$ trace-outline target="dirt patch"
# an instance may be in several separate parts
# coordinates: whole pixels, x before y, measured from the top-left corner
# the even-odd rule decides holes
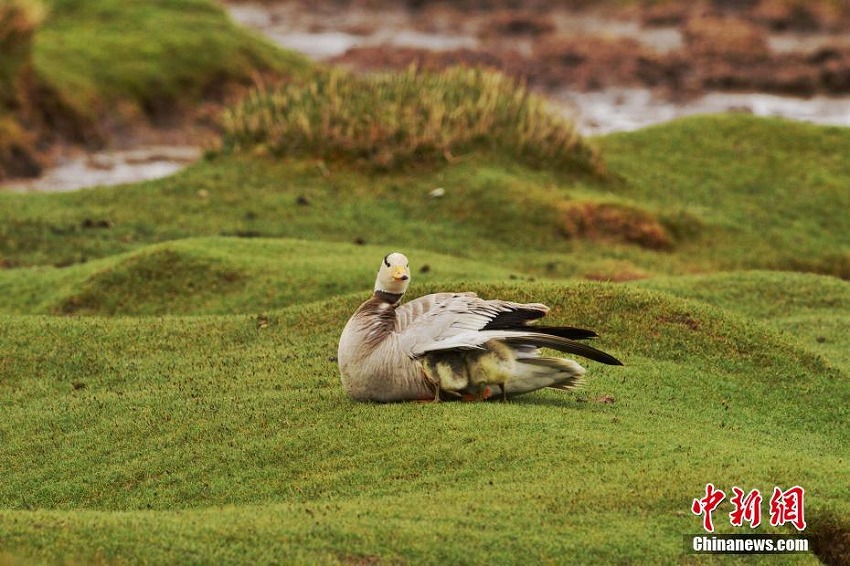
[[[754,21],[766,26],[775,31],[784,31],[791,30],[801,32],[810,32],[822,30],[830,30],[837,31],[847,29],[848,7],[846,3],[820,1],[794,0],[760,0],[748,14]]]
[[[670,251],[674,245],[673,237],[659,219],[648,212],[635,208],[613,203],[581,202],[566,202],[559,207],[560,217],[559,230],[565,238],[581,238],[598,241],[632,244],[648,249],[659,251]]]
[[[341,564],[348,566],[376,566],[387,562],[382,557],[375,555],[348,554],[344,553],[338,553],[337,558]],[[308,513],[312,516],[312,512]]]
[[[629,281],[638,281],[652,276],[649,273],[633,265],[629,265],[627,261],[622,263],[609,266],[604,265],[594,271],[586,273],[581,276],[590,281],[602,281],[608,283],[625,283]]]
[[[565,86],[582,91],[599,90],[614,86],[666,86],[678,88],[682,71],[679,58],[671,56],[662,56],[635,39],[582,36],[550,36],[534,46],[530,60],[521,63],[521,68],[528,69],[528,78],[532,83],[550,89],[557,89]]]
[[[550,16],[531,12],[511,10],[500,10],[491,16],[480,32],[483,37],[537,36],[552,33],[556,30],[556,24]]]
[[[584,274],[583,277],[588,280],[594,281],[620,283],[645,279],[650,277],[650,274],[636,267],[623,267],[625,268],[614,269],[607,271],[595,271]]]
[[[692,331],[697,331],[700,327],[700,322],[688,313],[674,313],[672,314],[659,316],[658,321],[665,324],[673,324],[686,327]]]
[[[836,277],[850,282],[850,253],[831,253],[819,258],[786,258],[767,267],[780,271],[794,271],[814,273]]]
[[[850,563],[850,526],[845,519],[841,519],[831,514],[822,514],[810,517],[808,530],[806,532],[811,543],[813,552],[821,562],[829,566],[845,565]]]
[[[764,29],[743,19],[727,17],[702,16],[689,19],[681,26],[686,52],[692,57],[727,60],[745,63],[756,63],[765,61],[769,57],[768,34]]]
[[[689,15],[697,11],[704,12],[707,8],[705,4],[700,2],[691,3],[681,2],[662,2],[655,4],[641,7],[636,9],[637,17],[643,26],[676,26],[682,24],[688,19]]]

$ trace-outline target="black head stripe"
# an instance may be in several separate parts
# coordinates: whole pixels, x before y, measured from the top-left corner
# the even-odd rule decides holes
[[[390,264],[388,260],[389,255],[387,255],[383,260],[384,265],[389,268],[390,266]]]

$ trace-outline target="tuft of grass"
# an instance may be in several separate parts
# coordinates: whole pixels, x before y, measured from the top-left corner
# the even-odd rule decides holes
[[[260,149],[281,156],[319,156],[325,159],[364,162],[374,167],[388,170],[406,164],[451,161],[475,150],[506,152],[532,163],[549,163],[574,171],[599,173],[602,167],[598,153],[580,137],[573,123],[549,109],[544,101],[513,80],[497,72],[457,67],[437,73],[421,72],[412,66],[407,72],[380,74],[363,78],[335,69],[305,84],[288,84],[273,90],[258,89],[225,115],[223,149],[228,152]]]

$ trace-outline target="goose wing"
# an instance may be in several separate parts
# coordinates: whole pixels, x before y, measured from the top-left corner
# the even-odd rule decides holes
[[[430,353],[449,350],[483,349],[486,342],[496,340],[513,345],[529,345],[553,348],[563,352],[579,355],[607,364],[622,365],[617,359],[604,352],[575,340],[596,337],[595,333],[588,330],[570,327],[535,326],[530,323],[545,316],[550,309],[542,303],[520,303],[498,300],[483,300],[473,293],[440,293],[425,296],[402,305],[396,311],[396,331],[400,348],[411,358],[418,358]]]

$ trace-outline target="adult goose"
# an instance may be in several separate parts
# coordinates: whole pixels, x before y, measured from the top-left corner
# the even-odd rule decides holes
[[[355,399],[381,402],[452,399],[481,400],[494,397],[503,399],[547,387],[565,390],[574,389],[580,382],[586,370],[576,362],[565,358],[542,357],[539,348],[546,347],[581,356],[610,365],[623,365],[615,357],[577,341],[598,336],[593,331],[576,328],[533,325],[529,323],[546,315],[549,307],[538,303],[523,304],[499,300],[483,300],[473,293],[435,293],[401,304],[411,279],[408,260],[402,253],[391,253],[382,259],[372,297],[360,306],[346,324],[339,341],[338,358],[342,383],[349,395]]]

